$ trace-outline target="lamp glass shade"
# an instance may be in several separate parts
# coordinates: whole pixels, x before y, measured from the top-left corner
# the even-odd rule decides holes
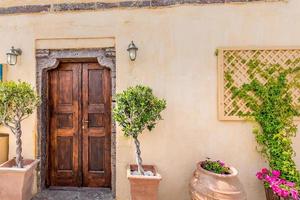
[[[132,40],[127,49],[127,50],[129,53],[129,57],[131,61],[134,61],[136,59],[137,55],[137,51],[138,49],[135,45],[133,41]]]
[[[13,53],[7,53],[7,64],[10,65],[16,65],[17,61],[17,54]]]
[[[134,61],[136,58],[136,52],[137,54],[136,49],[130,49],[129,52],[129,56],[132,61]]]

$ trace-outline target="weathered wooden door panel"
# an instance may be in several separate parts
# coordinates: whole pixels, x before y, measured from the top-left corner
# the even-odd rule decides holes
[[[110,187],[111,183],[111,166],[110,144],[111,130],[111,96],[110,71],[96,63],[66,63],[60,65],[59,68],[50,72],[50,108],[51,112],[50,123],[50,137],[51,141],[50,148],[50,185],[57,186],[73,186],[96,187]]]
[[[61,64],[58,70],[51,71],[50,76],[50,111],[51,115],[50,122],[50,156],[51,160],[50,175],[50,184],[58,186],[79,186],[78,152],[79,130],[78,124],[79,110],[79,83],[78,79],[80,70],[80,64]]]
[[[110,106],[111,98],[110,74],[108,69],[100,67],[95,63],[89,63],[87,64],[83,64],[83,77],[82,75],[83,85],[82,89],[83,91],[83,114],[82,112],[83,120],[83,185],[89,187],[110,186],[110,126],[111,122]]]

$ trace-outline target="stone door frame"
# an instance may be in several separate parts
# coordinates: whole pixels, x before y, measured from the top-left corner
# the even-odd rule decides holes
[[[116,87],[116,76],[115,47],[111,47],[107,48],[79,49],[36,49],[36,79],[37,91],[41,98],[41,104],[37,110],[37,139],[36,143],[37,147],[37,157],[40,161],[37,172],[37,183],[38,191],[46,189],[46,185],[48,165],[48,161],[49,121],[48,98],[48,71],[57,68],[60,62],[67,61],[97,61],[101,66],[109,68],[111,72],[112,98],[112,107],[114,106]],[[116,192],[116,129],[115,122],[112,118],[111,143],[111,165],[112,175],[111,179],[113,196],[115,196]]]

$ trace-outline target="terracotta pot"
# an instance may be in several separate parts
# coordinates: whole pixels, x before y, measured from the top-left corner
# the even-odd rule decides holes
[[[246,194],[241,183],[238,178],[238,171],[234,168],[230,166],[231,174],[227,175],[222,175],[211,172],[206,170],[201,167],[202,162],[197,164],[197,168],[194,173],[194,175],[190,183],[190,191],[192,200],[246,200]]]
[[[292,198],[284,198],[280,197],[275,194],[274,193],[272,189],[270,188],[265,188],[266,199],[269,200],[292,200]]]
[[[161,180],[161,175],[157,173],[156,167],[151,165],[143,165],[145,171],[151,171],[153,172],[155,176],[147,176],[135,175],[131,175],[131,171],[133,171],[137,170],[137,165],[130,165],[128,168],[127,172],[127,176],[129,180],[131,188],[131,200],[157,200],[158,198],[158,192],[159,184]]]
[[[12,159],[0,165],[0,199],[3,200],[30,200],[32,197],[32,190],[34,178],[34,171],[39,161],[37,160],[30,160],[28,159],[24,160],[24,168],[15,168],[16,162],[15,164],[15,159]]]

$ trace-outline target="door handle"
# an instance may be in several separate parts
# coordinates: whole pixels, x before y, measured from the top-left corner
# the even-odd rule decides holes
[[[89,125],[87,124],[90,122],[87,120],[83,120],[82,123],[82,129],[85,129],[86,128],[85,124]]]

